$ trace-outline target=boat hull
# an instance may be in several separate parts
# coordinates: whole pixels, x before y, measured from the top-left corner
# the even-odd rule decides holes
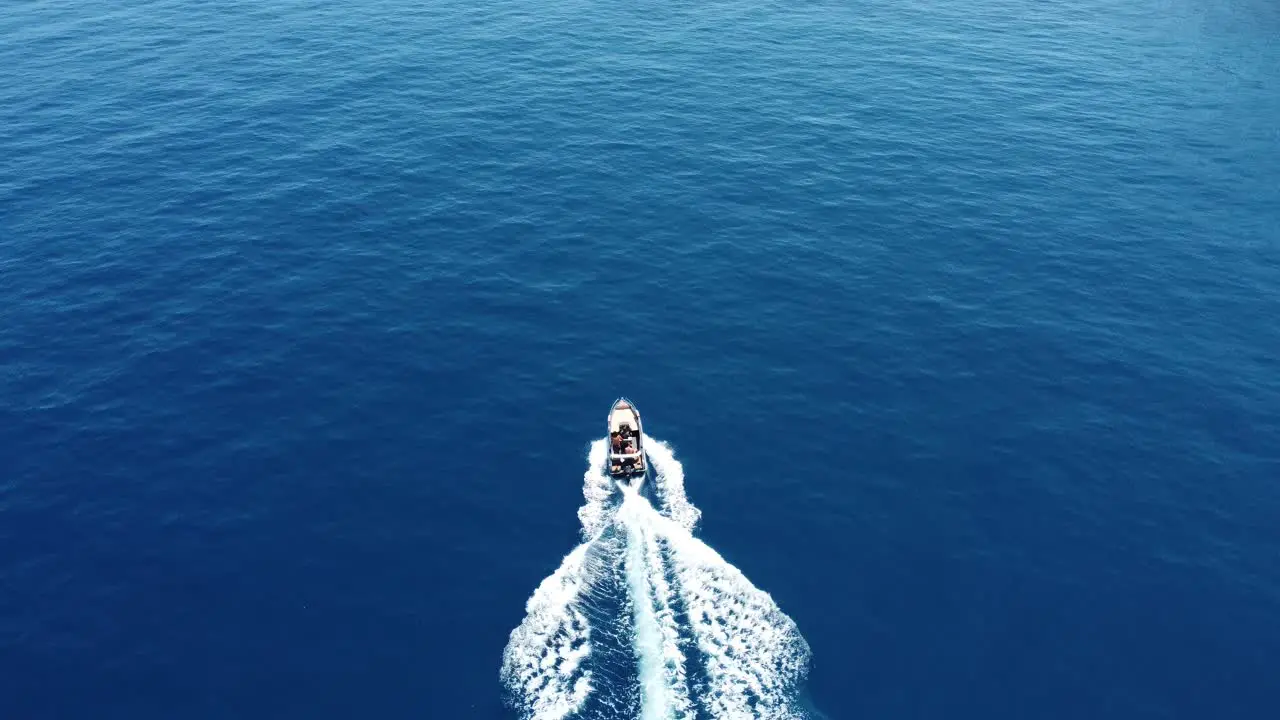
[[[624,398],[620,398],[613,405],[608,416],[609,444],[609,455],[606,468],[611,477],[618,480],[630,480],[634,483],[635,479],[644,477],[647,473],[648,463],[643,445],[644,439],[640,415],[634,405]]]

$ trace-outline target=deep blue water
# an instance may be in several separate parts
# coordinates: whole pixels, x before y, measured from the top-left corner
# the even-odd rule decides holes
[[[707,540],[791,615],[813,648],[808,697],[829,718],[1270,718],[1280,714],[1280,7],[1267,0],[654,1],[508,0],[126,0],[110,3],[9,0],[0,13],[0,718],[506,718],[497,665],[531,591],[577,539],[585,451],[618,394],[637,401],[649,432],[675,446]]]

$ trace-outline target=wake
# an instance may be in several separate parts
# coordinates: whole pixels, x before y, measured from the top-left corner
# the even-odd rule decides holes
[[[804,716],[795,699],[808,668],[809,647],[795,626],[766,593],[753,586],[740,571],[692,534],[701,514],[684,496],[683,469],[668,446],[647,436],[643,439],[654,474],[651,480],[658,509],[633,486],[615,483],[605,472],[606,440],[592,443],[584,476],[584,504],[578,512],[584,539],[539,586],[526,604],[526,618],[511,634],[500,673],[511,703],[526,720],[556,720],[569,717],[638,717],[644,720],[693,720],[697,718],[790,719]]]

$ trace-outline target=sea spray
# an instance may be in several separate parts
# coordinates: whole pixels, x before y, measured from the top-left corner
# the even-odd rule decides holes
[[[632,607],[634,624],[634,645],[639,672],[641,707],[641,720],[682,720],[689,712],[688,688],[684,678],[684,658],[678,649],[674,617],[667,608],[670,590],[665,580],[660,554],[653,536],[650,518],[653,512],[648,503],[633,488],[626,488],[624,501],[617,516],[626,529],[627,545],[625,561],[630,603]]]
[[[789,718],[799,716],[794,701],[800,684],[807,674],[810,649],[792,620],[779,610],[769,594],[756,588],[738,569],[675,522],[653,512],[648,518],[656,534],[667,541],[672,566],[696,645],[704,661],[708,687],[702,701],[708,713],[715,718]]]
[[[565,558],[558,569],[541,583],[527,603],[525,620],[513,632],[504,654],[501,674],[505,685],[516,696],[527,717],[551,720],[565,717],[582,706],[592,687],[591,673],[581,668],[582,662],[590,653],[590,623],[576,603],[588,579],[584,576],[584,562],[591,543],[582,543]]]
[[[700,510],[689,502],[685,493],[683,465],[676,458],[670,445],[646,435],[644,439],[644,446],[652,468],[658,496],[666,516],[690,532],[694,529],[701,515]]]
[[[645,720],[681,720],[694,717],[791,719],[801,717],[795,699],[808,667],[809,647],[795,626],[766,593],[754,587],[740,571],[691,534],[701,514],[685,497],[683,468],[667,444],[645,436],[645,448],[651,462],[658,503],[657,510],[639,492],[640,482],[618,486],[606,474],[607,445],[600,439],[590,445],[583,489],[585,503],[578,512],[585,540],[531,596],[524,621],[513,631],[503,659],[502,677],[514,705],[526,720],[558,720],[562,718],[639,716]],[[694,669],[700,681],[696,699],[690,692],[689,676]],[[694,659],[681,652],[682,639],[696,650]],[[677,619],[677,603],[688,621],[682,626]],[[629,658],[630,672],[615,666]]]
[[[606,473],[606,462],[608,454],[608,440],[603,438],[593,441],[589,447],[586,470],[583,477],[583,487],[584,505],[577,511],[584,541],[598,536],[611,520],[609,503],[615,491],[614,483]]]

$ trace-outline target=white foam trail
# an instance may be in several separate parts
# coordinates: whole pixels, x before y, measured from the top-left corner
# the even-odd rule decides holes
[[[540,720],[558,720],[579,709],[591,691],[592,677],[589,670],[580,670],[581,663],[590,653],[590,626],[587,618],[575,604],[587,583],[584,562],[591,543],[583,543],[567,556],[556,571],[542,582],[526,604],[526,618],[512,633],[504,654],[501,676],[505,684],[520,696],[526,716]]]
[[[583,477],[583,492],[585,503],[578,511],[584,540],[598,536],[611,520],[609,513],[609,502],[615,490],[614,484],[606,473],[606,462],[608,454],[608,438],[601,438],[591,443],[588,454],[588,465]]]
[[[675,457],[672,448],[664,442],[644,435],[644,449],[654,471],[655,482],[666,515],[685,529],[691,532],[696,525],[701,515],[700,510],[690,503],[685,495],[683,466]]]
[[[694,707],[675,607],[683,604],[704,681],[698,683],[698,702],[707,718],[779,720],[802,717],[794,698],[807,670],[810,649],[792,621],[778,609],[771,597],[751,584],[740,571],[691,534],[701,514],[684,496],[683,468],[669,446],[646,436],[645,443],[663,512],[656,510],[639,493],[640,482],[622,488],[622,506],[614,504],[616,487],[605,472],[607,440],[597,440],[590,446],[583,490],[585,503],[578,512],[587,541],[568,554],[557,571],[543,581],[528,602],[526,619],[513,631],[503,659],[502,677],[528,720],[559,720],[582,710],[593,690],[593,672],[586,662],[592,651],[592,619],[610,625],[629,620],[586,610],[586,597],[600,598],[601,580],[623,570],[626,599],[631,607],[630,628],[640,681],[640,714],[643,720],[687,720],[694,717]],[[601,658],[617,657],[609,638],[617,638],[616,631],[605,629],[600,632]],[[599,666],[601,688],[627,675]],[[623,531],[621,536],[608,532],[613,526]]]
[[[678,648],[678,632],[670,605],[671,591],[666,579],[660,550],[652,532],[652,524],[647,517],[654,514],[650,505],[632,489],[628,488],[618,515],[627,532],[626,573],[634,620],[634,645],[638,662],[641,698],[641,720],[679,720],[690,716],[690,702],[684,668],[685,658]]]
[[[796,689],[806,674],[811,650],[791,619],[782,613],[769,595],[753,586],[744,575],[708,546],[688,533],[684,528],[655,514],[654,523],[663,528],[662,535],[668,542],[672,563],[697,647],[705,660],[708,685],[704,702],[711,716],[719,718],[790,718],[801,716],[795,704]]]

